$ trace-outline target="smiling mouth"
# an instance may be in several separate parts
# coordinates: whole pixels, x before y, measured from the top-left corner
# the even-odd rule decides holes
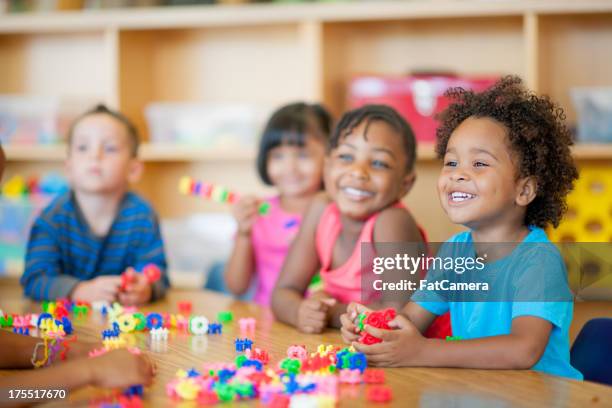
[[[361,200],[373,197],[374,193],[372,192],[356,188],[350,187],[344,187],[340,189],[345,195],[349,196],[349,198],[356,200]]]
[[[476,195],[464,192],[451,192],[448,196],[450,201],[453,203],[459,203],[471,200],[472,199],[476,198]]]

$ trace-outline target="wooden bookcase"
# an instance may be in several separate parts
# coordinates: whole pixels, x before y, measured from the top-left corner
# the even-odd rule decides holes
[[[246,102],[276,105],[299,99],[324,102],[337,116],[346,108],[346,84],[353,75],[365,73],[403,74],[418,68],[445,68],[463,74],[517,74],[524,78],[531,88],[550,95],[565,107],[570,125],[577,120],[568,92],[573,86],[612,86],[612,0],[560,0],[466,1],[425,0],[421,1],[384,1],[348,3],[264,4],[68,12],[0,16],[0,93],[26,93],[103,101],[121,110],[134,120],[146,140],[148,131],[142,110],[149,102],[160,101]],[[135,188],[153,203],[162,217],[175,217],[195,211],[224,210],[224,206],[178,195],[176,185],[181,175],[190,175],[245,192],[267,193],[254,173],[254,150],[210,150],[177,146],[157,146],[144,143],[142,157],[146,163],[145,176]],[[418,220],[428,231],[432,240],[443,240],[460,228],[449,223],[439,207],[434,187],[440,165],[435,159],[432,146],[421,145],[418,152],[418,181],[406,201]],[[64,146],[6,147],[9,161],[5,176],[63,169]],[[612,146],[579,145],[573,150],[580,165],[594,163],[612,166]]]

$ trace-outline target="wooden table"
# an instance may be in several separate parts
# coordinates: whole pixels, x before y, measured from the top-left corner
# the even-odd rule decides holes
[[[529,371],[514,371],[414,368],[386,369],[387,383],[394,391],[394,402],[386,406],[407,407],[411,406],[442,407],[451,405],[456,407],[523,406],[612,406],[612,388],[588,382],[580,382]],[[310,351],[322,343],[342,345],[338,331],[330,330],[320,335],[305,335],[289,327],[274,321],[271,311],[252,304],[236,301],[213,292],[199,291],[171,290],[165,300],[143,308],[145,312],[153,311],[177,313],[177,302],[184,300],[193,302],[193,312],[214,319],[219,311],[230,310],[236,318],[253,316],[257,319],[257,330],[253,338],[256,346],[266,349],[275,363],[285,356],[287,347],[292,344],[305,344]],[[165,385],[175,374],[178,369],[201,368],[203,362],[233,361],[236,356],[233,340],[240,335],[235,322],[224,326],[223,334],[198,337],[174,332],[170,334],[166,350],[153,350],[152,354],[158,365],[158,375],[153,386],[145,391],[145,406],[196,406],[192,403],[175,403],[165,396]],[[6,312],[23,313],[40,310],[39,305],[21,298],[19,290],[0,281],[0,308]],[[347,407],[368,406],[365,397],[366,385],[352,386],[343,384],[340,388],[340,406]],[[94,315],[83,321],[73,320],[80,340],[99,340],[101,331],[104,327],[100,316]],[[86,406],[91,399],[109,394],[98,389],[88,388],[71,393],[71,403],[75,406]],[[129,334],[129,340],[145,350],[151,350],[145,333]],[[66,406],[65,402],[46,406]],[[251,407],[258,404],[251,402]],[[239,403],[244,406],[249,403]]]

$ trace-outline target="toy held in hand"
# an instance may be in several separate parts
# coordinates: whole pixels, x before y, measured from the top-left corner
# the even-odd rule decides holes
[[[393,308],[388,308],[380,311],[374,311],[365,313],[361,313],[358,317],[358,327],[361,332],[361,336],[359,340],[362,344],[370,345],[382,342],[380,338],[374,336],[364,331],[365,324],[380,329],[390,330],[391,328],[388,323],[396,317],[396,312]]]
[[[233,204],[237,202],[239,198],[238,194],[229,190],[224,187],[201,181],[195,180],[189,177],[182,177],[179,182],[179,193],[186,195],[197,196],[213,200],[214,202]],[[270,202],[264,201],[259,205],[258,210],[259,215],[265,215],[269,212],[270,206]]]
[[[159,280],[161,277],[161,271],[157,265],[151,263],[144,266],[140,272],[144,275],[149,283],[152,284]],[[132,268],[128,268],[121,276],[121,290],[125,291],[129,284],[135,283],[135,274],[128,272],[135,270]]]

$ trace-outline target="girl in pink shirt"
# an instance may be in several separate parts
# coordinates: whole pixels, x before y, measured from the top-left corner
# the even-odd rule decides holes
[[[409,124],[392,108],[381,105],[368,105],[344,114],[330,141],[330,151],[326,159],[325,174],[326,194],[321,193],[313,202],[306,214],[301,228],[288,254],[272,297],[272,308],[278,319],[308,333],[319,333],[329,324],[340,328],[340,317],[349,302],[363,302],[362,279],[362,243],[368,244],[377,254],[381,249],[378,244],[388,242],[411,242],[425,248],[426,238],[412,216],[399,201],[410,191],[415,179],[414,166],[416,155],[416,142]],[[308,297],[304,296],[307,287],[314,274],[320,271],[324,289]]]
[[[329,113],[319,104],[294,103],[282,107],[273,114],[266,125],[260,144],[257,162],[258,173],[265,184],[275,187],[278,195],[262,200],[250,195],[243,197],[233,206],[233,214],[237,221],[238,225],[233,251],[225,269],[224,276],[227,288],[236,295],[244,294],[249,288],[252,278],[256,279],[256,289],[253,301],[268,306],[272,291],[290,245],[300,226],[303,214],[313,198],[322,189],[322,178],[325,150],[331,129],[331,118]],[[258,215],[258,208],[264,200],[270,205],[266,215]]]

